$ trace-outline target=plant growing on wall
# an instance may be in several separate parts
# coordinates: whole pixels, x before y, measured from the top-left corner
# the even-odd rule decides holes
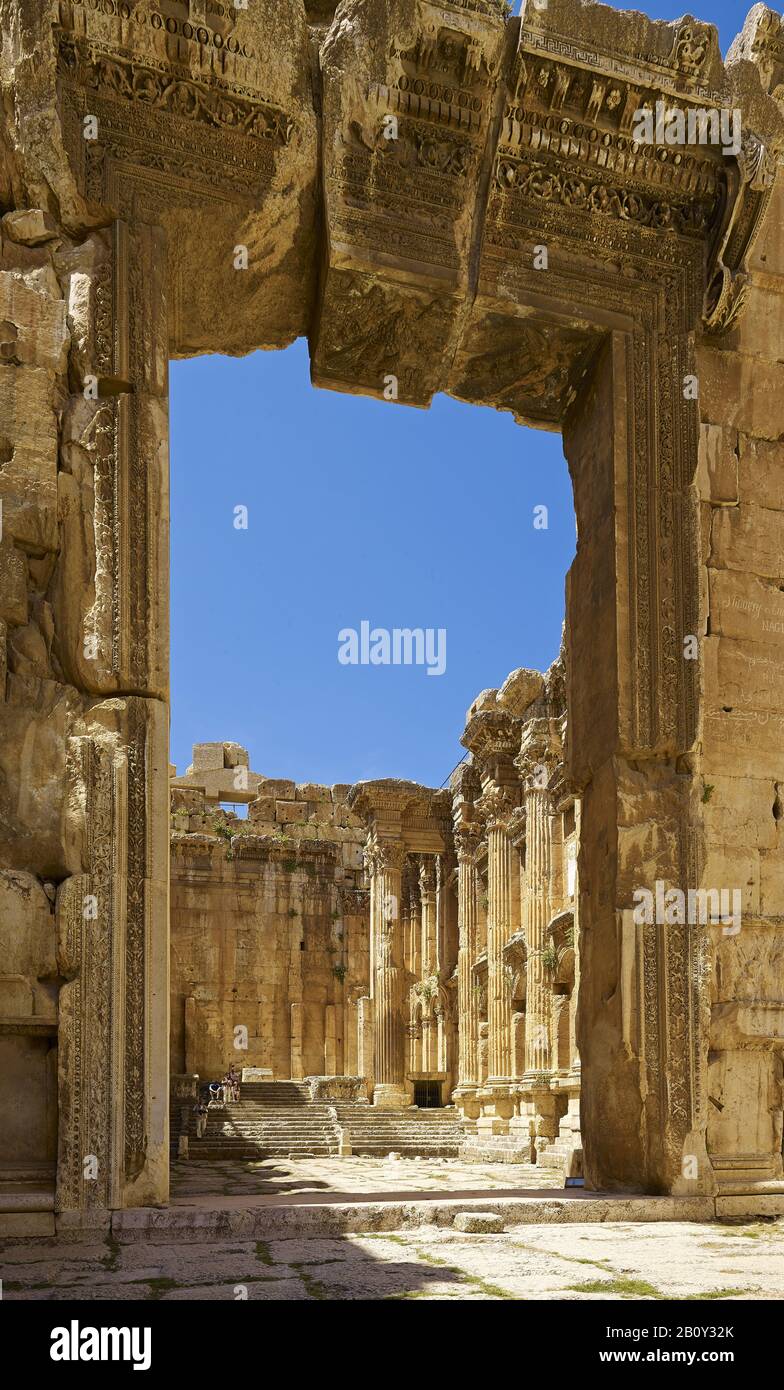
[[[541,951],[541,957],[544,968],[549,972],[555,972],[558,967],[560,959],[559,951],[554,943],[550,943]]]
[[[426,1002],[430,1000],[436,995],[438,988],[438,976],[432,975],[414,985],[414,991],[422,1000]]]

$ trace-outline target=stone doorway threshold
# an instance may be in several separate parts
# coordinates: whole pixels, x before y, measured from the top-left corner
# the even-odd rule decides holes
[[[450,1228],[458,1211],[501,1213],[506,1226],[574,1222],[702,1222],[733,1218],[784,1215],[784,1194],[723,1197],[666,1197],[637,1194],[609,1194],[562,1188],[547,1171],[528,1165],[469,1165],[456,1160],[434,1160],[320,1159],[288,1161],[274,1159],[251,1164],[174,1164],[171,1203],[167,1209],[142,1208],[113,1213],[112,1230],[120,1240],[167,1240],[176,1237],[274,1239],[413,1229],[430,1225]]]

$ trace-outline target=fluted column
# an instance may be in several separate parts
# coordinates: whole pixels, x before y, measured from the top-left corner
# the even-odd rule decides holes
[[[410,968],[415,980],[420,980],[422,972],[422,939],[421,908],[419,892],[419,875],[416,866],[410,866],[409,897],[410,930],[411,940],[411,961]]]
[[[551,1071],[550,1034],[550,988],[545,973],[543,954],[546,943],[546,931],[550,916],[549,890],[550,884],[550,838],[549,793],[533,780],[526,786],[526,877],[527,881],[526,904],[527,976],[526,1037],[526,1074]]]
[[[371,919],[374,925],[375,943],[374,971],[375,981],[374,1042],[374,1104],[386,1108],[395,1108],[406,1104],[403,1001],[404,975],[401,915],[402,870],[405,854],[402,845],[389,841],[376,843],[372,857],[371,898]]]
[[[422,855],[420,859],[420,871],[419,876],[420,888],[422,953],[421,962],[421,975],[423,979],[433,974],[437,970],[436,949],[436,932],[437,928],[436,909],[436,890],[435,861],[433,855]]]
[[[479,1004],[478,991],[474,987],[472,972],[476,954],[477,902],[477,873],[474,856],[477,843],[477,836],[459,830],[455,836],[458,865],[458,1087],[478,1084]]]
[[[507,799],[501,792],[492,792],[482,797],[487,819],[488,849],[488,910],[487,933],[488,985],[488,1084],[509,1080],[511,1075],[510,1016],[510,999],[504,967],[503,948],[509,934],[512,911],[513,850],[507,831],[507,819],[510,809]]]

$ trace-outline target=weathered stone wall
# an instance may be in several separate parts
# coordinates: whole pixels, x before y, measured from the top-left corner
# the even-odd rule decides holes
[[[699,467],[696,478],[702,547],[705,621],[701,631],[702,661],[701,739],[695,793],[703,805],[702,886],[737,885],[742,901],[741,929],[711,927],[712,951],[707,964],[710,1053],[706,1073],[706,1148],[714,1171],[727,1190],[746,1191],[750,1182],[782,1178],[783,1032],[784,1019],[784,422],[782,406],[784,399],[784,186],[778,184],[772,194],[772,206],[751,251],[744,314],[717,345],[701,344],[698,358],[700,421]]]
[[[327,787],[248,775],[257,796],[249,802],[247,820],[206,801],[202,784],[222,777],[226,796],[246,797],[232,788],[232,778],[214,768],[191,768],[186,776],[172,779],[171,934],[171,1072],[197,1074],[206,1081],[223,1075],[230,1064],[268,1068],[274,1078],[300,1078],[307,1075],[358,1074],[358,999],[368,994],[369,918],[362,857],[365,836],[360,822],[345,803],[348,786]],[[244,750],[234,750],[226,759],[233,770],[248,764]],[[193,760],[209,761],[203,745]]]

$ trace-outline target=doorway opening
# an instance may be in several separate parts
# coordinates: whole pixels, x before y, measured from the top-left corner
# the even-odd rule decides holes
[[[507,956],[492,961],[488,994],[488,905],[494,891],[486,822],[478,829],[471,894],[475,919],[469,946],[461,945],[461,867],[465,813],[500,774],[465,737],[490,719],[505,724],[511,810],[523,815],[523,782],[513,766],[527,725],[544,717],[555,730],[563,716],[562,636],[565,578],[575,547],[574,503],[558,435],[523,429],[511,415],[438,396],[429,412],[309,388],[304,342],[286,351],[240,359],[204,358],[172,364],[172,626],[171,1047],[173,1152],[183,1136],[198,1155],[188,1089],[239,1069],[242,1099],[211,1118],[209,1139],[235,1144],[254,1128],[244,1101],[289,1115],[292,1101],[374,1103],[375,1110],[436,1109],[458,1102],[464,1133],[477,1137],[472,1093],[489,1075],[488,1029],[497,991],[517,1041],[506,1062],[506,1082],[528,1071],[515,944],[525,930],[525,843],[509,840],[514,879],[501,931]],[[399,880],[391,895],[378,895],[379,826],[373,788],[402,788]],[[395,915],[394,1081],[387,1088],[379,1041],[382,985],[377,974],[391,912]],[[573,1101],[575,1054],[561,1068],[553,1137]],[[558,907],[566,882],[560,833],[552,860]],[[356,660],[343,660],[350,632],[358,634]],[[219,413],[204,404],[219,396]]]

